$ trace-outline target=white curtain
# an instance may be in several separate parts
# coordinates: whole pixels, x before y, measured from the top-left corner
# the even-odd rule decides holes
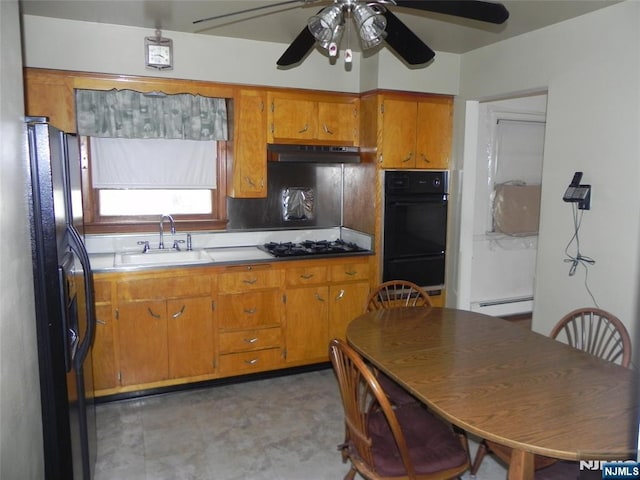
[[[91,153],[91,166],[93,187],[99,189],[129,188],[134,189],[161,189],[165,188],[188,189],[216,189],[217,146],[215,141],[105,138],[93,137],[90,139]]]

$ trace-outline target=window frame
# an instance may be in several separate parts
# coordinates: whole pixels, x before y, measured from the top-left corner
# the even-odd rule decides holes
[[[84,136],[79,136],[81,159],[83,202],[84,222],[85,232],[90,234],[103,233],[130,233],[147,232],[155,230],[159,221],[158,216],[141,215],[137,216],[106,216],[100,215],[99,190],[93,187],[91,175],[89,145],[90,137]],[[182,230],[220,230],[225,229],[228,221],[227,216],[226,200],[227,158],[231,141],[217,141],[217,188],[211,191],[212,213],[207,215],[202,214],[186,215],[173,215],[176,224]]]

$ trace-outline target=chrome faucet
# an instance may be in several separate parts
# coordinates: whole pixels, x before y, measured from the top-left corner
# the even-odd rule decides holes
[[[171,234],[175,234],[176,232],[175,224],[174,220],[172,216],[168,214],[163,214],[160,219],[159,226],[159,244],[158,249],[165,249],[164,242],[164,227],[163,227],[165,219],[169,220],[170,224],[170,228]]]

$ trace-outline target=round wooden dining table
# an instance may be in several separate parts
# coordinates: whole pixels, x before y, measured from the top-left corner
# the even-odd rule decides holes
[[[635,460],[638,418],[635,374],[632,370],[607,362],[526,328],[499,318],[464,310],[432,307],[405,307],[370,312],[355,318],[347,328],[347,341],[367,360],[407,389],[434,412],[458,427],[478,436],[513,448],[508,474],[508,480],[529,480],[534,478],[533,458],[535,454],[568,460]]]

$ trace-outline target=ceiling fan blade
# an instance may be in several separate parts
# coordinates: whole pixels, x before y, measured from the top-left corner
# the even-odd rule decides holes
[[[301,61],[313,48],[316,42],[317,41],[306,26],[289,46],[283,54],[277,61],[277,66],[291,66]]]
[[[244,13],[247,13],[280,6],[295,3],[299,3],[303,2],[308,3],[316,0],[290,0],[286,1],[282,1],[275,3],[267,5],[254,7],[236,11],[230,13],[213,16],[196,20],[191,23],[196,24],[212,20],[215,20],[232,16]]]
[[[387,20],[385,41],[391,49],[392,49],[410,65],[417,65],[429,62],[436,54],[401,21],[392,13],[387,9],[382,13]]]
[[[403,7],[446,14],[466,18],[497,24],[503,24],[509,17],[509,12],[502,4],[477,0],[458,0],[454,1],[448,0],[396,0],[395,2],[398,7]]]

